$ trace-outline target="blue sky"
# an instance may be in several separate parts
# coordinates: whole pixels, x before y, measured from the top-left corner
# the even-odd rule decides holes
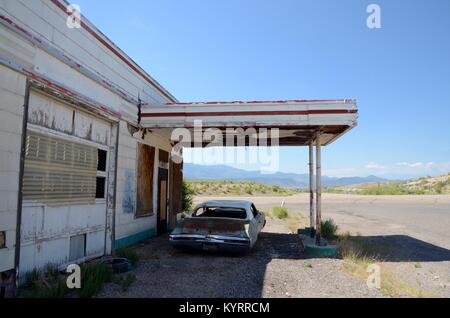
[[[359,126],[323,150],[323,167],[325,175],[346,176],[375,174],[386,177],[401,178],[450,172],[450,1],[356,1],[298,1],[220,0],[214,1],[197,0],[176,1],[158,0],[98,1],[76,0],[85,16],[147,71],[181,101],[312,99],[352,98],[358,100],[359,114]],[[294,147],[280,149],[280,170],[287,172],[307,172],[307,149]],[[381,29],[370,29],[366,27],[367,5],[377,3],[381,9]],[[256,165],[236,165],[241,168],[256,169]]]

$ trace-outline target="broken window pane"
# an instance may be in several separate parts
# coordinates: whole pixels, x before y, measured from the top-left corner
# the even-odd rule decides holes
[[[105,172],[106,170],[107,152],[107,151],[99,149],[98,150],[98,161],[97,170],[100,171]]]
[[[105,186],[106,178],[104,177],[97,177],[96,180],[96,199],[104,199],[105,197]]]

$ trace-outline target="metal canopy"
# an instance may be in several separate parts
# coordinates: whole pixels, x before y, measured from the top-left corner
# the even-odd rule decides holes
[[[271,146],[272,128],[278,128],[273,134],[277,134],[278,146],[309,146],[310,230],[311,237],[315,237],[317,246],[322,246],[321,233],[321,147],[329,144],[357,125],[358,112],[355,100],[291,100],[289,101],[215,102],[193,103],[176,103],[161,105],[146,105],[141,108],[140,115],[141,128],[150,130],[154,133],[171,140],[173,131],[178,128],[188,129],[191,133],[192,140],[187,143],[194,147],[204,147],[210,144],[212,140],[204,140],[208,133],[208,129],[214,129],[219,137],[221,145],[234,146],[239,134],[241,138],[239,145],[262,146]],[[316,179],[314,196],[314,145],[316,152]],[[267,128],[266,135],[261,141],[261,128]],[[227,142],[230,136],[233,136],[231,145]]]
[[[259,131],[261,127],[269,129],[268,140],[270,146],[270,128],[279,128],[279,146],[307,146],[317,133],[321,132],[321,145],[327,145],[352,128],[357,125],[357,116],[356,100],[291,100],[289,101],[214,102],[192,103],[174,103],[162,105],[143,105],[141,112],[141,127],[153,130],[161,135],[169,136],[174,128],[186,128],[193,131],[195,122],[201,123],[203,133],[207,128],[215,128],[221,130],[223,135],[223,141],[230,132],[229,128],[240,128],[246,130],[250,128],[254,128]],[[193,140],[192,147],[204,147],[209,143],[199,140]],[[245,145],[250,145],[251,136],[246,136]]]

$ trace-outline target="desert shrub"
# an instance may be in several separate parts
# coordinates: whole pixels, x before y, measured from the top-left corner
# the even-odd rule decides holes
[[[193,199],[195,192],[193,188],[188,182],[184,181],[182,183],[182,211],[186,212],[191,210],[193,206]]]
[[[284,207],[278,206],[272,208],[272,213],[271,213],[275,218],[282,219],[286,219],[288,216],[288,209]]]
[[[33,270],[28,272],[25,274],[26,280],[25,286],[28,287],[32,287],[35,282],[40,278],[41,274],[39,270],[37,269],[33,269]]]
[[[326,239],[335,239],[337,236],[338,227],[335,223],[333,219],[328,219],[324,221],[321,221],[321,236]]]
[[[442,194],[443,192],[443,190],[448,183],[448,180],[447,182],[443,181],[438,182],[435,186],[435,192],[438,194]]]
[[[47,265],[42,271],[35,269],[30,272],[26,273],[26,282],[19,292],[19,296],[27,298],[63,298],[68,294],[69,290],[67,287],[64,275],[60,275],[59,271],[57,267],[53,265]]]
[[[69,289],[66,282],[67,274],[58,270],[58,267],[51,265],[42,270],[35,269],[26,274],[26,281],[19,291],[19,297],[26,298],[57,298],[72,297],[91,298],[101,291],[105,283],[114,282],[121,286],[122,290],[125,291],[133,284],[136,279],[134,274],[130,273],[124,276],[114,277],[112,270],[108,265],[99,262],[86,263],[81,265],[81,289]],[[126,249],[119,249],[121,257],[125,257],[131,260],[137,257],[133,249],[128,248]]]
[[[81,267],[81,288],[79,291],[79,296],[82,298],[90,298],[97,294],[102,288],[104,284],[112,281],[113,274],[111,268],[105,264],[101,263],[91,263],[87,264],[83,264]]]

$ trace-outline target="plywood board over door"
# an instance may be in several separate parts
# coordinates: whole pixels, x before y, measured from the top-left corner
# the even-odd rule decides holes
[[[152,215],[154,213],[153,206],[153,182],[154,168],[155,148],[144,144],[139,144],[138,151],[138,162],[137,185],[137,197],[136,216],[140,217]]]
[[[169,220],[169,229],[175,228],[177,219],[177,214],[182,212],[182,192],[183,170],[182,172],[183,163],[176,163],[171,160],[170,167],[170,183],[169,181],[170,189],[170,193],[171,197],[169,207],[170,205]]]

